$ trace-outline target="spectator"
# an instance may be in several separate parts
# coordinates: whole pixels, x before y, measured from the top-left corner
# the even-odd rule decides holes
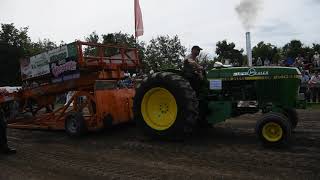
[[[304,60],[302,56],[301,58],[300,54],[298,58],[297,56],[295,63],[294,62],[294,67],[296,67],[300,69],[302,71],[304,69],[303,62]]]
[[[310,80],[310,76],[307,71],[302,71],[302,79],[301,83],[304,84],[308,84],[309,80]]]
[[[264,66],[270,66],[270,61],[267,57],[264,62]]]
[[[224,65],[225,64],[226,65],[230,65],[230,59],[225,59]]]
[[[310,99],[310,89],[308,87],[308,83],[310,79],[309,73],[306,71],[302,71],[302,77],[300,89],[300,93],[304,93],[305,96],[307,101],[311,100]]]
[[[288,57],[285,62],[285,66],[291,66],[295,63],[293,58],[289,57]]]
[[[233,64],[233,67],[240,67],[240,65],[237,59],[236,59]]]
[[[299,63],[297,62],[301,63],[304,62],[304,59],[301,55],[300,53],[296,59],[295,58],[295,63]]]
[[[309,82],[310,90],[311,90],[312,100],[314,102],[318,101],[319,103],[320,101],[320,78],[319,73],[320,72],[316,71],[314,76],[312,76]]]
[[[286,66],[286,61],[287,60],[283,59],[279,61],[278,66]]]
[[[305,60],[303,62],[304,64],[308,64],[311,58],[310,57],[310,52],[306,52],[306,54],[303,60]]]
[[[304,61],[303,64],[303,69],[306,70],[310,71],[312,69],[313,65],[310,61]]]
[[[320,67],[320,56],[318,52],[316,51],[313,57],[313,63],[315,67]]]
[[[256,62],[257,66],[262,66],[262,62],[263,63],[260,57],[258,57],[257,64]]]

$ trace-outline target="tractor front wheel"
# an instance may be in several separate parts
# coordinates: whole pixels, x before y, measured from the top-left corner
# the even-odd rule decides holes
[[[291,125],[287,117],[286,117],[282,114],[273,112],[269,112],[269,113],[264,114],[262,118],[257,122],[256,129],[256,133],[259,139],[265,146],[276,147],[287,145],[288,145],[291,135]]]

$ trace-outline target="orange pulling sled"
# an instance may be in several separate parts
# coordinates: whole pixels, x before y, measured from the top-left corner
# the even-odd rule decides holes
[[[133,117],[132,108],[132,102],[135,92],[133,86],[118,86],[125,78],[124,73],[129,70],[136,70],[140,64],[137,49],[124,47],[82,42],[78,41],[21,61],[21,69],[23,81],[23,88],[18,92],[4,96],[0,96],[0,104],[5,102],[14,100],[12,112],[10,113],[8,126],[12,128],[37,129],[45,129],[66,130],[67,133],[73,136],[79,136],[90,130],[98,130],[108,126],[130,121]],[[64,103],[56,104],[57,96],[62,97],[68,93],[70,98]],[[16,113],[14,109],[16,106]]]

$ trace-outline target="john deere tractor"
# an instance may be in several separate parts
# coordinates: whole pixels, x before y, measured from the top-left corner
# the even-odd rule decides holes
[[[299,89],[301,74],[297,68],[279,67],[233,67],[227,68],[219,67],[204,73],[205,79],[198,82],[192,81],[187,77],[183,71],[177,71],[157,72],[144,79],[137,87],[133,106],[135,118],[138,125],[147,135],[158,138],[167,139],[183,138],[204,125],[212,125],[224,121],[229,118],[239,116],[244,114],[262,112],[262,117],[256,122],[256,133],[259,139],[264,145],[271,146],[275,146],[288,144],[293,129],[297,126],[298,118],[296,108],[303,107],[303,99],[299,98]]]

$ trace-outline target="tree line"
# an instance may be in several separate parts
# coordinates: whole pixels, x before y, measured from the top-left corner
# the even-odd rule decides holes
[[[93,32],[83,39],[88,42],[119,45],[123,46],[139,48],[139,56],[142,61],[142,69],[146,72],[172,68],[176,69],[182,67],[183,60],[187,53],[187,49],[181,42],[177,35],[171,37],[167,35],[163,35],[152,39],[147,43],[142,41],[136,41],[133,35],[120,32],[99,35],[95,32]],[[13,23],[9,24],[1,24],[0,35],[0,86],[13,86],[21,84],[19,59],[23,57],[29,57],[56,48],[61,45],[66,44],[62,41],[57,43],[47,39],[40,39],[34,43],[28,35],[28,27],[17,28]],[[279,61],[288,57],[295,58],[300,54],[307,59],[312,57],[315,51],[320,52],[320,44],[312,44],[312,46],[306,46],[299,40],[293,40],[281,47],[278,47],[269,43],[261,42],[254,46],[252,54],[254,58],[268,59],[273,63],[279,63]],[[229,62],[240,66],[245,65],[247,60],[243,49],[237,49],[235,43],[223,40],[216,43],[215,57],[205,53],[201,53],[199,57],[200,64],[207,69],[213,68],[214,62],[219,61],[224,62],[228,60]],[[94,50],[89,48],[84,50],[86,54],[91,54]]]

